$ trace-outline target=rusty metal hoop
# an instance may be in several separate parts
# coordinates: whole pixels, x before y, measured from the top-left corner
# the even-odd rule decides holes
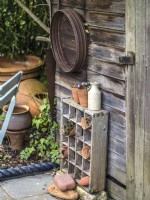
[[[57,10],[53,16],[51,26],[51,39],[53,55],[54,55],[56,62],[61,70],[64,72],[72,72],[77,71],[83,68],[86,59],[87,51],[87,42],[85,30],[84,25],[79,14],[74,11],[74,10],[67,8],[68,9]]]

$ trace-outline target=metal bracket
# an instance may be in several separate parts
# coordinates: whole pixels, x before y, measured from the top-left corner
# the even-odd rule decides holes
[[[125,56],[119,57],[119,62],[124,65],[134,65],[135,63],[135,54],[132,52],[127,52],[127,56]]]

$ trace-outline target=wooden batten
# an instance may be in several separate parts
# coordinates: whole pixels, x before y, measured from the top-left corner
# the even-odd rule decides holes
[[[106,30],[102,28],[102,29],[90,26],[89,27],[90,35],[89,40],[96,43],[96,44],[104,46],[110,46],[122,49],[125,49],[125,35],[119,32],[115,32],[117,31],[115,29],[114,32],[112,30],[108,29]]]
[[[89,71],[96,72],[98,74],[99,74],[112,78],[119,80],[125,81],[125,67],[115,63],[111,62],[108,62],[106,59],[105,61],[101,59],[91,56],[88,56],[87,61],[87,66]]]
[[[89,11],[87,12],[86,13],[86,19],[89,24],[90,25],[96,27],[101,27],[108,28],[114,30],[124,31],[125,29],[124,25],[124,21],[125,19],[123,14],[122,14],[118,16],[118,15],[111,14],[105,13],[107,12],[102,13],[94,11]]]
[[[118,64],[119,64],[119,57],[123,56],[124,54],[124,50],[119,49],[110,47],[103,46],[99,46],[99,45],[93,42],[89,44],[89,50],[88,55],[90,55],[97,58],[101,59],[105,61],[106,59],[108,62],[112,62]]]
[[[125,12],[125,4],[124,0],[119,0],[121,1],[115,0],[99,1],[100,0],[94,1],[90,0],[86,0],[85,2],[85,6],[87,10],[102,11],[103,13],[105,9],[105,12],[117,13],[121,13],[121,14]]]
[[[108,179],[107,182],[107,188],[109,191],[110,196],[114,198],[116,200],[122,200],[126,199],[126,190],[122,187],[118,185],[112,181]]]

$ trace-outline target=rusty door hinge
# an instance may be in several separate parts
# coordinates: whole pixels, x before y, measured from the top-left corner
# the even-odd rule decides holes
[[[119,62],[124,65],[134,65],[135,63],[135,54],[132,52],[127,52],[127,56],[125,56],[119,57]]]

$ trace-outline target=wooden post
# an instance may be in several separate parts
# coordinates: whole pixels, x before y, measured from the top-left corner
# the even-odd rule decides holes
[[[126,104],[127,112],[126,110],[127,124],[127,137],[126,135],[127,141],[126,139],[127,151],[126,149],[127,157],[126,164],[127,178],[126,182],[127,188],[127,197],[126,199],[134,200],[135,186],[135,181],[134,183],[135,177],[134,167],[135,163],[135,126],[134,128],[135,122],[134,116],[135,110],[134,106],[135,98],[134,94],[135,88],[135,76],[134,78],[135,70],[135,66],[128,65],[126,69],[127,77],[127,83]],[[135,2],[131,0],[132,1],[128,0],[126,2],[126,55],[128,50],[130,52],[135,52]]]
[[[150,14],[150,1],[148,0],[146,0],[145,3],[146,10],[145,12],[145,16],[146,20],[145,23],[146,28],[145,35],[145,73],[145,106],[144,104],[145,112],[145,126],[144,149],[144,187],[143,191],[144,195],[143,200],[145,200],[150,199],[150,22],[149,18]]]
[[[54,110],[54,105],[55,89],[55,78],[56,68],[56,64],[55,60],[53,56],[52,49],[47,49],[46,52],[46,72],[48,84],[48,95],[50,103],[50,106],[51,116],[53,120],[55,119]]]
[[[148,200],[150,196],[150,133],[150,114],[149,110],[150,106],[150,82],[149,78],[150,70],[150,29],[149,31],[150,23],[148,17],[150,13],[150,4],[149,0],[127,0],[126,3],[126,52],[131,51],[135,52],[135,56],[136,60],[135,66],[127,66],[127,92],[126,96],[127,110],[127,199],[134,200]]]

